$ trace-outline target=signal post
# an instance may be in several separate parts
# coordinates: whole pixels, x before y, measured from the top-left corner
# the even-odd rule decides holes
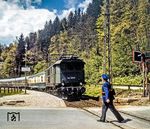
[[[150,70],[150,52],[145,52],[143,53],[139,51],[133,51],[133,62],[138,63],[140,63],[142,67],[143,82],[143,97],[147,97],[145,96],[149,95],[149,102],[150,100],[150,85],[148,81],[148,73]]]

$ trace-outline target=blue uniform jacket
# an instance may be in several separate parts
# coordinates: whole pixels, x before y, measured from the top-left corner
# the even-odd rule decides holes
[[[111,101],[111,98],[109,98],[109,91],[111,88],[111,86],[109,82],[105,82],[102,87],[102,96],[103,102],[106,102],[107,99],[110,99]]]

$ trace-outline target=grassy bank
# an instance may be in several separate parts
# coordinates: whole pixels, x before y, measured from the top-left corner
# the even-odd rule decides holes
[[[132,76],[118,77],[113,78],[113,84],[117,84],[130,85],[142,85],[142,78],[143,80],[142,76],[138,75],[139,76]],[[95,96],[96,97],[97,96],[101,96],[101,91],[102,82],[100,82],[101,84],[97,84],[93,85],[95,84],[91,85],[89,81],[89,86],[87,83],[86,88],[86,94],[85,92],[86,95]],[[148,77],[150,78],[150,73]]]
[[[101,96],[102,91],[101,90],[101,85],[87,85],[85,86],[86,88],[86,93],[84,94],[91,96],[98,97],[96,96]],[[140,89],[138,90],[129,90],[125,89],[127,90],[123,89],[115,89],[116,95],[116,96],[123,97],[127,97],[131,95],[133,95],[134,91],[135,93],[136,94],[142,94],[143,92],[144,91]]]
[[[91,96],[96,96],[94,97],[101,96],[101,87],[98,85],[86,85],[86,93],[84,94]]]
[[[143,77],[141,76],[126,76],[124,77],[117,77],[113,78],[113,84],[120,84],[133,85],[141,85],[142,83],[142,81]]]
[[[8,90],[5,90],[5,94],[3,89],[2,91],[1,89],[0,97],[5,96],[18,94],[22,94],[23,92],[24,91],[12,92],[8,92]]]

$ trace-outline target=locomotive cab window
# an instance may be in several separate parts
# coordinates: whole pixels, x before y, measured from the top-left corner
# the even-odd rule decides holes
[[[84,64],[82,63],[76,62],[78,63],[74,63],[74,66],[76,70],[83,70],[84,66]]]
[[[67,63],[66,66],[67,70],[71,71],[74,70],[74,67],[73,63]]]
[[[79,62],[69,62],[61,64],[61,70],[64,71],[70,71],[83,70],[84,66],[84,64]]]
[[[66,63],[61,64],[61,70],[64,71],[70,71],[74,70],[74,68],[73,64],[69,62],[68,64],[68,62]]]
[[[61,70],[64,71],[72,71],[76,68],[74,68],[74,64],[69,62],[65,63],[62,63],[61,66]]]

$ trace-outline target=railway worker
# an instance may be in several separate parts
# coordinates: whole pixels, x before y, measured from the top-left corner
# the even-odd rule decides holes
[[[109,108],[118,120],[120,122],[124,122],[124,119],[119,113],[116,109],[113,104],[114,97],[115,96],[111,94],[110,89],[111,91],[111,86],[108,80],[109,78],[107,74],[103,74],[102,77],[103,84],[102,87],[102,99],[103,103],[102,108],[102,114],[99,121],[101,122],[105,122],[106,118],[106,113],[108,109]]]

